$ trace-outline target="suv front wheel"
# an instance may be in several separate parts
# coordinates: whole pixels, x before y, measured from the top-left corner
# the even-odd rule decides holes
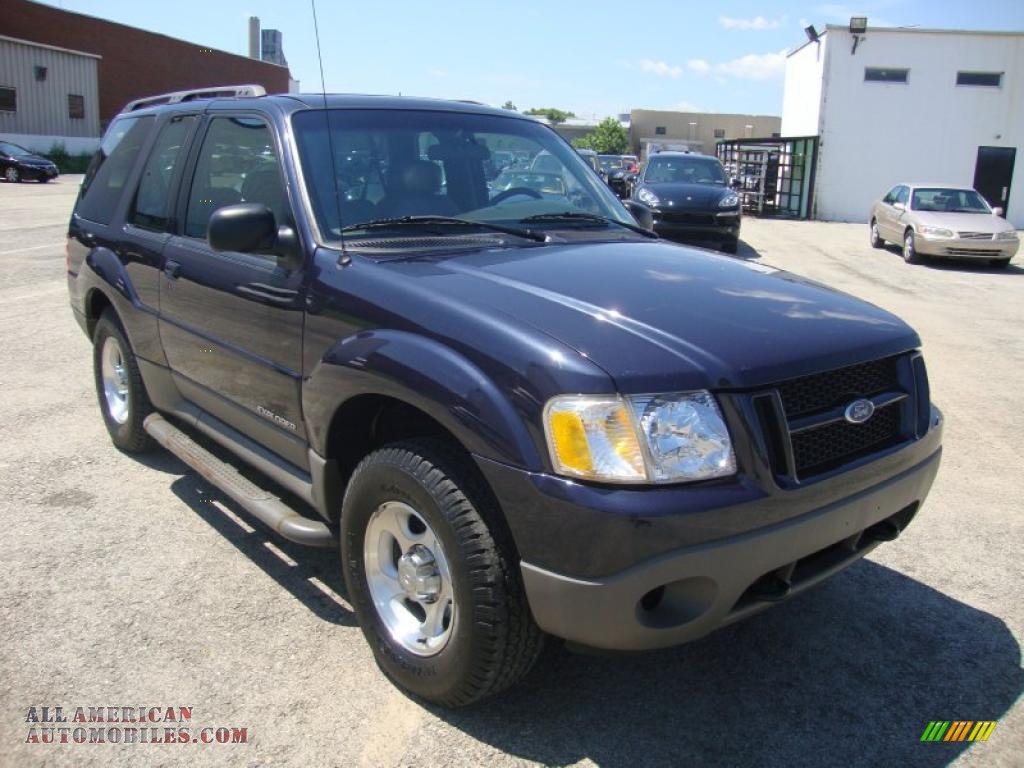
[[[341,553],[347,590],[364,633],[383,672],[399,686],[427,700],[446,706],[466,705],[495,694],[515,683],[529,671],[542,647],[542,635],[530,615],[513,550],[501,526],[496,505],[469,461],[446,443],[431,439],[390,444],[366,457],[355,470],[345,494],[341,520]]]

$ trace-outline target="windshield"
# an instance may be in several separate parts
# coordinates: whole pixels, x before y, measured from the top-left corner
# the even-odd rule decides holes
[[[980,194],[973,190],[941,188],[919,188],[914,190],[911,202],[911,209],[920,211],[935,212],[991,213],[991,210]]]
[[[618,169],[622,167],[622,158],[618,156],[599,155],[598,158],[600,166],[603,170],[608,171]]]
[[[649,160],[644,176],[644,181],[650,183],[668,183],[673,182],[699,184],[710,184],[725,185],[727,181],[723,167],[719,161],[713,158],[694,156],[662,157],[655,156]]]
[[[20,146],[5,142],[0,142],[0,152],[12,157],[17,157],[30,156],[32,153]]]
[[[353,225],[408,216],[443,216],[513,226],[530,216],[574,212],[594,214],[631,226],[634,221],[607,187],[591,172],[575,150],[550,129],[534,121],[508,117],[456,112],[369,109],[327,111],[313,110],[295,114],[293,125],[314,214],[324,239],[338,239],[343,226],[346,240],[362,235]],[[558,221],[543,224],[544,228],[559,228]],[[572,230],[574,224],[562,222],[561,226]]]

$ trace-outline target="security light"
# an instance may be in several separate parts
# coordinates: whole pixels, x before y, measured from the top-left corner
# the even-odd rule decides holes
[[[849,31],[854,34],[862,34],[866,33],[867,27],[867,17],[857,16],[855,17],[851,17],[849,24]]]
[[[808,25],[804,30],[809,42],[813,43],[818,41],[819,37],[818,33],[815,29],[813,25]]]

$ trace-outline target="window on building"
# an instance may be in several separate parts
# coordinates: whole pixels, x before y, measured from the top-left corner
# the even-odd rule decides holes
[[[719,128],[715,128],[713,134],[715,138],[720,139],[725,138],[725,129]]]
[[[779,138],[781,137],[781,133],[779,132],[772,132],[771,134],[771,138]]]
[[[169,193],[173,175],[182,158],[181,149],[196,118],[192,116],[176,117],[164,126],[156,141],[144,168],[129,220],[138,227],[155,231],[165,231],[167,223],[169,204]]]
[[[865,81],[872,82],[906,83],[908,79],[909,69],[883,68],[867,67],[865,70]]]
[[[74,119],[85,119],[85,112],[84,95],[68,94],[68,102],[69,118]]]
[[[956,84],[964,86],[976,86],[1001,87],[1002,72],[978,72],[958,71]]]
[[[16,112],[16,90],[11,87],[0,86],[0,111]]]
[[[655,129],[655,134],[658,135],[666,135],[667,131],[665,126],[657,126]]]

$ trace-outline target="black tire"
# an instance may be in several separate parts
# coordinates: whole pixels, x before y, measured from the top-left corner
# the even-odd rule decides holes
[[[871,247],[878,249],[885,247],[885,240],[880,236],[876,220],[872,219],[869,226],[869,236]]]
[[[467,458],[446,442],[424,439],[391,444],[367,456],[355,470],[345,493],[341,521],[341,554],[346,586],[361,627],[381,669],[396,685],[426,700],[448,707],[467,705],[496,694],[514,684],[531,669],[543,646],[543,635],[534,622],[527,603],[512,542],[491,493]],[[432,656],[415,655],[389,633],[374,603],[369,587],[364,552],[366,530],[375,512],[390,501],[410,505],[426,522],[440,543],[450,571],[454,608],[447,643]]]
[[[4,176],[5,180],[11,183],[19,183],[22,179],[19,169],[13,166],[10,166],[4,170]]]
[[[738,252],[738,238],[733,238],[728,240],[723,241],[720,248],[721,252],[734,255]]]
[[[1007,268],[1011,262],[1011,258],[1004,258],[1000,259],[994,259],[990,261],[991,266],[995,268]]]
[[[904,261],[909,264],[921,264],[921,257],[918,253],[916,247],[916,242],[914,233],[912,229],[908,228],[905,232],[904,236],[903,255]]]
[[[40,183],[48,183],[51,179],[52,178],[47,176],[43,176],[38,179],[39,184]]]
[[[93,338],[94,378],[101,414],[112,441],[117,448],[128,453],[142,453],[154,448],[154,442],[143,428],[143,421],[153,410],[144,386],[134,353],[114,312],[109,309],[102,314],[95,327]],[[103,354],[109,339],[118,346],[123,363],[124,381],[126,392],[126,414],[121,421],[116,417],[105,392],[103,372]]]

